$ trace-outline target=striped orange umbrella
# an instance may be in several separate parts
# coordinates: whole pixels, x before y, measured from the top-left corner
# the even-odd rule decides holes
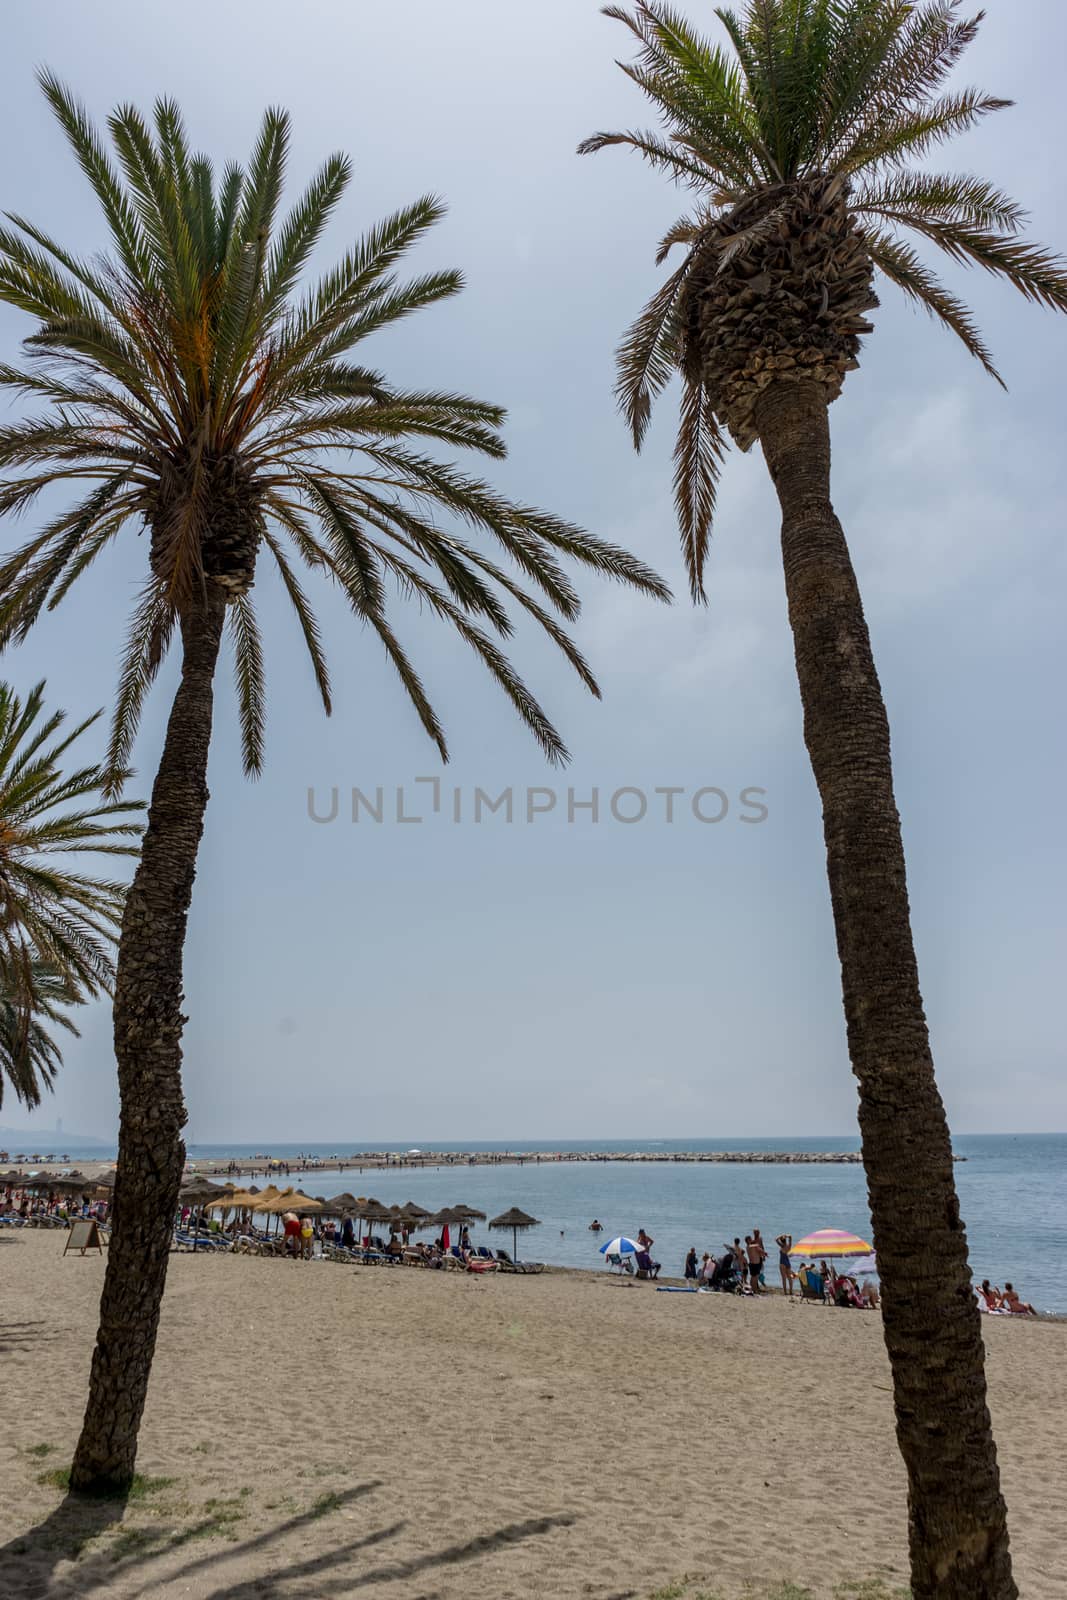
[[[826,1228],[809,1234],[792,1246],[789,1255],[813,1258],[840,1259],[872,1254],[873,1246],[858,1235],[840,1229]]]

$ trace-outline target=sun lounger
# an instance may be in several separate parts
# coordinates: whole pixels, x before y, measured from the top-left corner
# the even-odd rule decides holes
[[[518,1259],[514,1259],[504,1250],[497,1250],[497,1259],[503,1269],[521,1273],[534,1274],[543,1272],[546,1264],[539,1262],[523,1261]]]

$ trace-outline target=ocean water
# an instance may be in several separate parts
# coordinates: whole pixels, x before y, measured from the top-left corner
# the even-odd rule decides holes
[[[536,1162],[536,1152],[583,1151],[668,1153],[672,1150],[829,1151],[858,1149],[858,1138],[811,1138],[656,1141],[472,1142],[463,1148],[487,1152],[528,1151],[532,1157],[522,1165],[444,1166],[318,1173],[292,1179],[311,1194],[328,1196],[348,1190],[391,1204],[410,1199],[432,1210],[462,1202],[494,1215],[517,1205],[542,1223],[519,1241],[520,1253],[555,1264],[596,1268],[602,1264],[597,1245],[619,1232],[634,1236],[642,1226],[652,1235],[665,1272],[680,1274],[690,1244],[702,1253],[759,1227],[768,1246],[783,1230],[798,1238],[819,1227],[842,1227],[871,1238],[863,1166]],[[955,1137],[956,1175],[974,1275],[1002,1285],[1006,1278],[1041,1310],[1067,1313],[1067,1134]],[[189,1159],[207,1165],[220,1157],[258,1154],[267,1147],[190,1145]],[[300,1146],[280,1144],[269,1148],[272,1156],[293,1161],[301,1155],[323,1159],[345,1150],[344,1144]],[[474,1240],[511,1248],[510,1235],[490,1234],[478,1223]],[[417,1144],[425,1154],[446,1148],[414,1140],[379,1148],[400,1153]],[[587,1231],[594,1216],[609,1230],[598,1236]]]

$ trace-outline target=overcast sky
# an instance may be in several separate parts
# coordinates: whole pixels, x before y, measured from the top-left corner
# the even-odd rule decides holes
[[[268,770],[256,785],[242,779],[226,664],[210,773],[212,795],[189,928],[185,1076],[191,1141],[559,1139],[849,1133],[855,1125],[817,799],[803,744],[779,558],[777,511],[759,449],[728,461],[703,612],[685,600],[670,498],[673,394],[638,459],[612,406],[612,349],[659,279],[654,244],[681,208],[676,192],[621,150],[579,160],[574,146],[589,131],[646,122],[638,92],[613,65],[628,37],[589,0],[406,0],[381,7],[344,0],[187,0],[181,9],[97,0],[90,6],[17,6],[4,17],[0,208],[26,214],[82,253],[104,243],[93,200],[33,81],[42,62],[67,79],[101,122],[117,101],[177,97],[194,141],[218,160],[246,157],[266,104],[286,105],[294,120],[290,194],[338,147],[354,156],[356,177],[317,258],[323,266],[371,222],[428,190],[446,197],[450,214],[414,257],[416,270],[456,264],[468,277],[463,296],[378,339],[367,358],[402,382],[449,386],[508,406],[510,457],[493,475],[500,486],[627,545],[668,575],[680,599],[669,609],[583,577],[580,639],[604,686],[596,704],[540,639],[521,630],[513,652],[575,753],[567,774],[553,773],[462,646],[412,609],[402,630],[447,723],[454,760],[443,773],[378,646],[329,594],[318,595],[338,693],[331,722],[319,710],[294,622],[268,576],[256,586],[269,648]],[[1064,968],[1064,373],[1067,324],[991,280],[948,268],[973,304],[1011,390],[1005,396],[952,339],[886,287],[862,364],[833,408],[835,501],[852,545],[891,721],[921,974],[941,1087],[957,1132],[1067,1129],[1061,996]],[[994,0],[965,77],[1018,102],[944,158],[1003,184],[1030,210],[1038,238],[1067,247],[1059,148],[1067,13],[1047,0]],[[111,700],[126,615],[144,571],[145,543],[132,536],[2,668],[22,689],[47,674],[50,699],[80,716]],[[31,1123],[9,1098],[4,1123],[111,1135],[118,1111],[107,1012],[95,1009],[70,1047],[56,1093]],[[155,692],[137,748],[134,793],[148,795],[173,678]],[[512,787],[516,812],[470,821],[475,791]],[[704,786],[724,790],[730,807],[721,823],[696,821],[690,796]],[[614,821],[609,797],[624,786],[649,795],[644,821]],[[351,788],[383,792],[383,823],[349,821]],[[2,309],[2,359],[13,360],[27,320]],[[552,787],[557,807],[526,822],[527,787]],[[741,822],[743,788],[765,789],[766,821]],[[602,806],[567,818],[567,787]],[[308,788],[324,816],[337,786],[338,820],[309,820]],[[442,775],[441,811],[414,778]],[[683,9],[717,29],[710,2],[689,0]],[[422,823],[395,822],[396,787]],[[2,529],[5,546],[27,537],[27,523]],[[664,786],[685,789],[665,821]]]

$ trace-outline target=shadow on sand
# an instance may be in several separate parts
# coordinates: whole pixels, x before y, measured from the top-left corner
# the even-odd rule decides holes
[[[576,1517],[566,1514],[530,1518],[406,1559],[389,1560],[388,1546],[409,1526],[403,1519],[378,1526],[368,1505],[359,1536],[337,1543],[325,1536],[329,1517],[371,1497],[384,1486],[376,1479],[329,1496],[325,1513],[322,1501],[242,1540],[231,1532],[188,1560],[177,1554],[191,1544],[220,1534],[216,1516],[181,1524],[161,1518],[151,1526],[121,1526],[128,1507],[122,1500],[94,1501],[68,1495],[46,1520],[0,1547],[0,1600],[83,1600],[115,1591],[128,1600],[165,1593],[194,1593],[206,1600],[306,1600],[331,1600],[377,1586],[403,1582],[431,1585],[417,1590],[418,1600],[442,1600],[433,1584],[435,1571],[473,1563],[489,1555],[574,1524]],[[301,1552],[295,1559],[280,1560],[276,1547],[296,1534]],[[241,1577],[229,1581],[220,1568],[232,1564],[241,1568]],[[107,1544],[89,1552],[87,1545],[113,1533]],[[630,1600],[632,1592],[602,1596],[602,1600]],[[322,1528],[323,1536],[310,1537],[313,1524]],[[389,1490],[385,1497],[391,1506],[397,1499]]]

